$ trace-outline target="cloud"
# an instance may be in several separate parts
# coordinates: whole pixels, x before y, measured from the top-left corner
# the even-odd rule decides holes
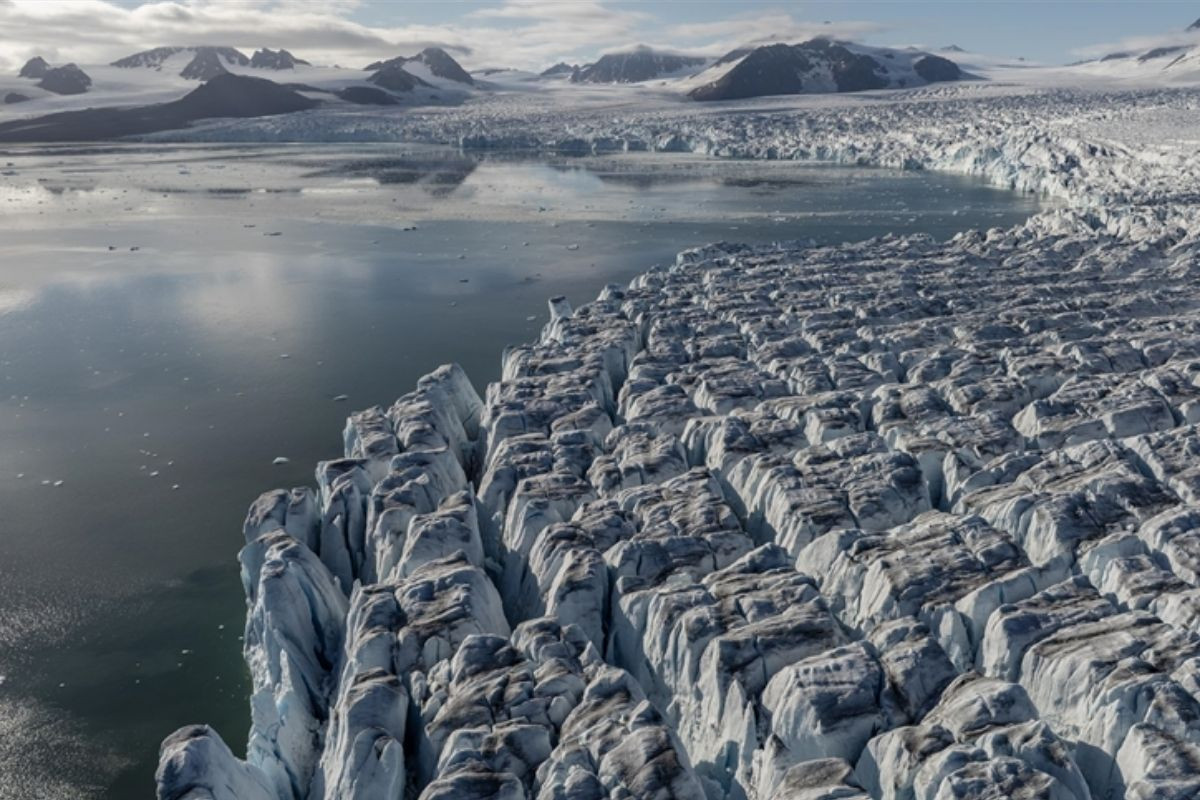
[[[71,61],[87,64],[104,63],[136,51],[162,45],[226,45],[244,48],[284,47],[327,63],[351,64],[434,45],[444,46],[466,56],[473,51],[468,41],[453,29],[435,26],[369,27],[346,18],[357,3],[340,2],[328,6],[290,0],[267,2],[183,2],[176,0],[149,2],[129,9],[104,0],[74,0],[70,2],[46,2],[42,0],[11,0],[0,6],[0,28],[5,34],[0,46],[0,60],[10,67],[34,55],[42,55],[52,62]]]
[[[467,16],[471,18],[490,19],[531,19],[573,21],[598,21],[611,22],[617,20],[632,21],[637,20],[644,21],[650,19],[650,15],[643,12],[614,8],[596,0],[507,0],[499,6],[486,7],[470,12]]]
[[[1196,30],[1180,31],[1160,35],[1127,37],[1113,42],[1102,43],[1074,49],[1071,53],[1086,58],[1100,57],[1112,53],[1125,53],[1140,54],[1157,48],[1200,45],[1200,29]]]
[[[432,46],[444,47],[470,67],[509,66],[536,69],[559,60],[581,61],[648,40],[669,50],[717,55],[742,44],[764,41],[799,40],[820,34],[855,38],[881,29],[868,23],[839,23],[832,25],[799,21],[783,11],[695,24],[665,24],[646,11],[597,0],[508,0],[462,13],[456,20],[439,24],[399,24],[409,9],[400,3],[369,6],[360,0],[153,0],[134,5],[120,5],[109,0],[0,0],[0,71],[10,73],[31,56],[40,55],[53,63],[102,64],[141,50],[164,45],[228,45],[246,50],[284,47],[316,63],[355,66]],[[398,23],[366,24],[360,19],[380,19],[380,8],[390,11]]]
[[[878,23],[859,21],[818,22],[798,20],[786,12],[773,12],[755,15],[746,15],[710,22],[679,24],[666,28],[666,37],[679,43],[678,47],[686,48],[688,42],[696,42],[692,52],[720,55],[741,46],[781,42],[795,43],[821,36],[840,39],[857,40],[886,31],[887,27]]]

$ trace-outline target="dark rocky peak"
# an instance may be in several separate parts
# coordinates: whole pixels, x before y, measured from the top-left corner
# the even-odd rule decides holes
[[[373,74],[368,80],[381,88],[394,92],[409,92],[420,86],[427,86],[428,84],[404,69],[402,64],[388,63]]]
[[[397,72],[404,72],[416,81],[412,86],[429,84],[403,69],[406,64],[413,63],[423,64],[432,76],[474,86],[474,79],[445,51],[440,48],[427,48],[412,58],[400,56],[371,63],[364,70],[377,73],[368,80],[390,89],[382,81],[402,87],[408,82],[405,77]],[[393,91],[408,91],[410,87],[393,89]]]
[[[413,60],[422,63],[427,66],[432,74],[441,78],[470,85],[474,85],[474,80],[459,63],[444,50],[436,47],[423,49]]]
[[[73,95],[85,93],[92,84],[91,78],[84,71],[74,64],[68,64],[64,66],[47,70],[38,84],[39,87],[51,92],[62,95]]]
[[[869,53],[857,52],[845,43],[823,38],[816,38],[797,45],[777,44],[762,46],[749,51],[735,50],[717,63],[733,64],[720,77],[691,91],[688,96],[701,101],[738,99],[762,96],[830,92],[854,92],[903,86],[914,82],[913,72],[918,80],[915,84],[957,80],[965,77],[956,63],[943,57],[910,51],[878,49]]]
[[[752,52],[756,48],[750,47],[742,47],[730,51],[714,62],[713,66],[719,66],[739,60]]]
[[[310,109],[319,103],[277,83],[263,78],[222,72],[174,103],[167,105],[185,112],[191,118],[222,117],[250,117],[281,114]]]
[[[33,79],[39,79],[43,77],[50,68],[50,66],[44,59],[39,56],[35,56],[25,63],[19,73],[19,77]]]
[[[255,51],[250,60],[250,66],[254,68],[278,70],[293,69],[297,66],[309,66],[310,62],[298,58],[285,49],[274,51],[265,48]]]
[[[123,68],[146,68],[161,69],[165,62],[178,54],[188,52],[193,53],[193,58],[180,74],[186,78],[205,80],[221,73],[213,65],[220,66],[223,73],[225,65],[249,66],[251,60],[235,48],[216,46],[197,46],[191,47],[167,46],[140,52],[112,62],[111,66]]]
[[[926,55],[913,62],[914,71],[922,78],[929,83],[959,80],[962,76],[962,71],[956,63],[948,59],[934,55]]]
[[[207,81],[220,75],[229,73],[218,54],[210,50],[198,51],[192,60],[180,71],[180,76],[186,79],[193,80]]]
[[[604,55],[594,63],[581,68],[571,78],[573,82],[604,83],[631,83],[649,80],[680,72],[685,69],[699,67],[706,63],[706,58],[659,52],[645,46],[639,46],[631,51]]]
[[[565,62],[560,62],[544,70],[540,73],[540,77],[549,77],[570,76],[581,68],[577,65],[572,65]]]

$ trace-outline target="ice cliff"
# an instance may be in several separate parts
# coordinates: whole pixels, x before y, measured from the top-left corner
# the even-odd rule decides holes
[[[946,242],[898,236],[828,247],[704,245],[576,309],[557,298],[539,341],[504,351],[502,378],[479,397],[459,367],[441,367],[389,408],[369,408],[348,418],[342,457],[317,465],[315,486],[265,493],[249,511],[241,560],[248,605],[245,651],[254,686],[248,758],[241,762],[209,727],[185,727],[164,741],[157,789],[160,800],[415,798],[809,800],[841,798],[1105,800],[1200,797],[1200,248],[1196,159],[1170,125],[1196,116],[1197,94],[994,93],[980,99],[925,91],[888,106],[662,119],[663,128],[617,119],[587,141],[640,141],[756,158],[815,156],[976,172],[1011,186],[1055,192],[1068,203],[1012,229],[965,232]],[[500,119],[486,143],[503,142],[507,123]]]

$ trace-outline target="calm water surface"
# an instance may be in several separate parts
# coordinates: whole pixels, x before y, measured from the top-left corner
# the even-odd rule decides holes
[[[958,177],[780,163],[725,162],[656,154],[562,161],[465,157],[449,150],[408,146],[227,148],[129,147],[0,151],[0,702],[0,798],[149,797],[159,740],[184,723],[210,721],[236,750],[244,746],[249,688],[239,649],[244,610],[235,557],[245,508],[262,489],[310,482],[315,461],[340,455],[340,429],[349,410],[392,401],[439,364],[457,360],[481,388],[498,377],[501,347],[533,338],[546,319],[545,299],[558,293],[585,303],[608,281],[624,282],[692,245],[723,239],[758,242],[798,238],[837,243],[892,232],[927,232],[942,238],[968,228],[1013,225],[1038,210],[1038,202]]]

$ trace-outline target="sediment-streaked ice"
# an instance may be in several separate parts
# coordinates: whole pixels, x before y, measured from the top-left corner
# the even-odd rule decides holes
[[[809,800],[824,798],[1109,800],[1194,797],[1200,760],[1200,322],[1200,167],[1167,126],[1200,110],[1194,92],[954,89],[916,91],[870,106],[838,104],[737,114],[681,110],[580,115],[524,121],[499,110],[484,134],[470,108],[412,117],[405,130],[479,147],[505,145],[653,148],[763,158],[816,158],[974,173],[1015,188],[1052,192],[1065,203],[1011,229],[964,232],[947,241],[897,235],[835,246],[706,244],[577,308],[556,297],[539,340],[504,351],[501,377],[480,398],[458,367],[441,367],[394,404],[350,415],[341,456],[319,464],[314,487],[265,493],[249,510],[242,561],[249,607],[246,648],[255,688],[248,760],[239,762],[210,729],[186,727],[163,743],[159,797],[398,798]]]

